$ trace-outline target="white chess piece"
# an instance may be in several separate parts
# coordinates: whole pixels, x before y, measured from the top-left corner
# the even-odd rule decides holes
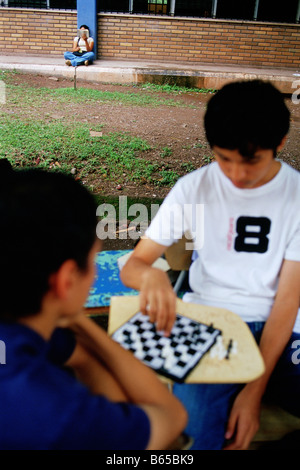
[[[165,361],[164,364],[164,368],[168,370],[172,368],[176,359],[172,352],[172,350],[168,356],[167,356]]]
[[[224,345],[223,339],[222,335],[219,335],[216,340],[216,344],[214,346],[211,350],[210,355],[212,358],[216,357],[220,360],[224,359],[226,357],[227,351]]]
[[[162,357],[165,358],[166,358],[172,354],[172,350],[170,345],[168,342],[163,348],[161,354]]]
[[[231,354],[236,354],[238,353],[237,342],[238,341],[233,341],[231,350]]]

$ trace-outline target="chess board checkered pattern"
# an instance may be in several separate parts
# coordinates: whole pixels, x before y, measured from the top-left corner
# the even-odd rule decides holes
[[[176,319],[171,334],[167,337],[161,332],[156,331],[155,325],[149,321],[149,317],[139,312],[114,332],[112,338],[119,343],[126,349],[130,351],[139,359],[154,370],[159,374],[177,382],[183,382],[188,375],[214,344],[221,331],[215,328],[211,325],[207,325],[177,314]]]

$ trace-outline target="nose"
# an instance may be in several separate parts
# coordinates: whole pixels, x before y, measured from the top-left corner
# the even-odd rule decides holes
[[[244,181],[246,177],[246,173],[245,169],[242,164],[238,163],[231,163],[229,168],[228,169],[228,175],[231,180],[235,183],[240,183]]]

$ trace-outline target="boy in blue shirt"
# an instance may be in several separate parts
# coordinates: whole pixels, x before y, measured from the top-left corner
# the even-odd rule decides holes
[[[12,171],[3,160],[0,164],[1,183],[0,190],[1,301],[0,306],[0,339],[5,346],[5,359],[0,365],[0,449],[51,450],[90,449],[94,450],[163,449],[175,440],[185,426],[187,414],[180,402],[173,397],[152,371],[109,338],[107,334],[83,313],[82,309],[94,277],[94,258],[101,245],[96,238],[96,209],[94,199],[84,187],[65,175],[34,170]]]

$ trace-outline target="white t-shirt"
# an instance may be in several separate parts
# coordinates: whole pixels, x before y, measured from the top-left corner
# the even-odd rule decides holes
[[[81,38],[80,39],[79,38],[80,37],[75,37],[74,39],[83,52],[86,52],[87,50],[85,41]],[[91,37],[90,36],[87,40],[89,44],[93,41],[93,38]],[[78,39],[80,40],[79,41],[78,43]]]
[[[146,232],[148,237],[160,244],[170,246],[185,233],[192,235],[194,246],[194,260],[190,268],[189,277],[190,286],[193,292],[184,296],[185,301],[229,309],[239,315],[246,321],[265,321],[269,316],[277,290],[279,274],[283,259],[300,261],[300,173],[283,162],[277,175],[265,185],[251,189],[236,188],[220,169],[218,164],[214,162],[181,178],[170,192]],[[300,332],[300,309],[294,330]]]

